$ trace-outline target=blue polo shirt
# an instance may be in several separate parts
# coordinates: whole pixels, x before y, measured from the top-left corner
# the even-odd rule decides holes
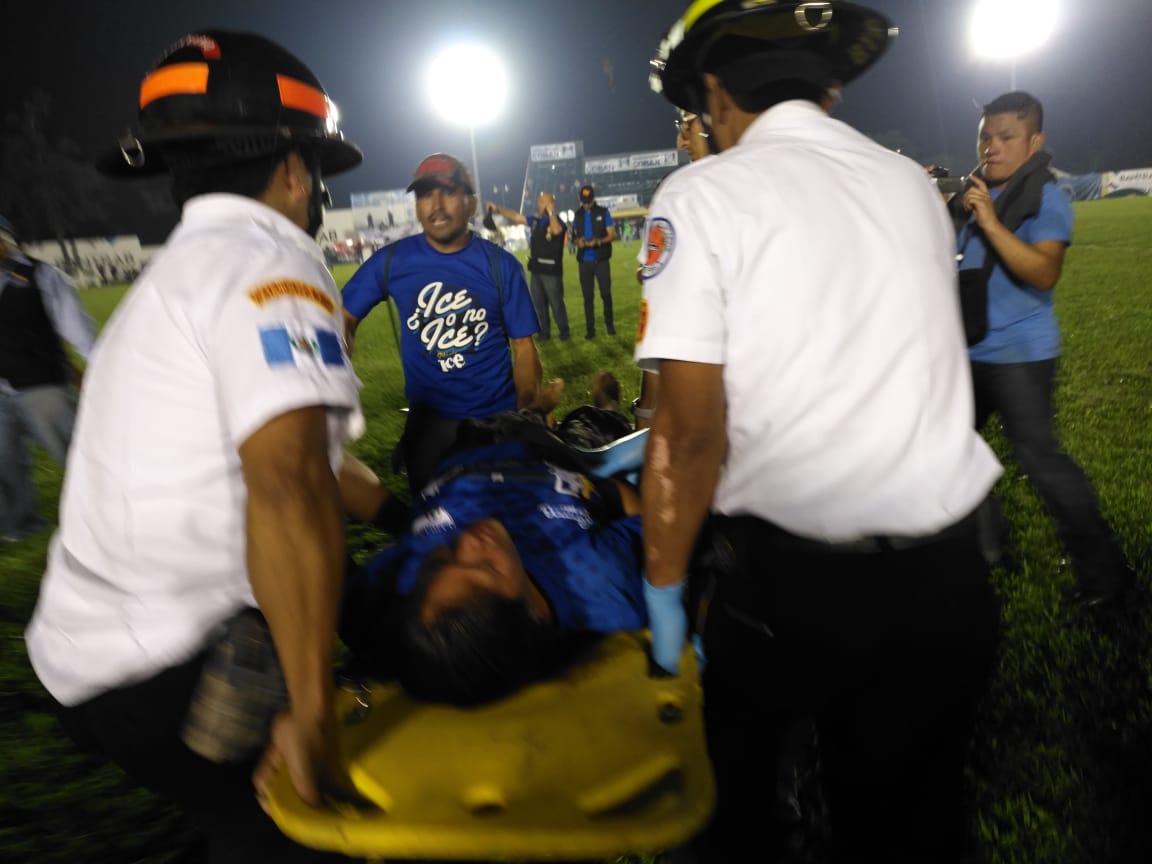
[[[971,361],[998,364],[1044,361],[1060,355],[1060,331],[1054,308],[1054,290],[1040,290],[1017,280],[997,262],[990,275],[988,286],[988,332],[984,339],[968,349]],[[1074,217],[1070,201],[1057,184],[1049,183],[1043,187],[1041,208],[1036,215],[1024,221],[1014,234],[1028,244],[1053,240],[1070,244]],[[958,251],[962,254],[961,269],[983,267],[987,245],[971,220],[962,230],[958,239]],[[1002,190],[996,189],[991,192],[995,199]]]

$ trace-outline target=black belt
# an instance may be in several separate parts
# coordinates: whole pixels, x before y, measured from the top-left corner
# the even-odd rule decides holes
[[[830,542],[796,535],[774,524],[755,517],[735,517],[755,519],[757,523],[757,534],[762,540],[780,549],[830,555],[853,555],[876,554],[889,551],[902,551],[934,544],[961,537],[976,529],[979,507],[959,521],[937,532],[927,535],[868,535],[852,540]],[[725,520],[721,516],[720,525]]]

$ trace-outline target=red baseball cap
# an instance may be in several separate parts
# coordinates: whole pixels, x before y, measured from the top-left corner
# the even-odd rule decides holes
[[[474,184],[464,164],[454,156],[442,153],[435,153],[424,158],[416,169],[415,177],[406,190],[410,192],[431,186],[438,186],[449,189],[463,187],[471,194],[475,194]]]

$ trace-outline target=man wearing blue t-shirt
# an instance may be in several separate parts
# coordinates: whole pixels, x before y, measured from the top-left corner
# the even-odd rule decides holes
[[[985,105],[979,125],[978,148],[982,177],[974,175],[960,203],[972,216],[959,232],[960,269],[974,273],[985,269],[987,254],[996,258],[987,276],[987,332],[970,349],[975,396],[975,421],[978,429],[997,411],[1015,456],[1036,487],[1057,524],[1058,532],[1073,562],[1079,585],[1078,600],[1092,606],[1116,600],[1133,579],[1118,542],[1101,512],[1093,489],[1083,470],[1063,451],[1055,433],[1053,405],[1056,364],[1060,351],[1060,333],[1053,306],[1053,290],[1061,274],[1065,251],[1071,240],[1073,217],[1071,205],[1046,168],[1050,158],[1043,150],[1042,105],[1028,93],[1010,92]]]
[[[401,360],[405,378],[405,393],[412,407],[405,436],[405,462],[413,491],[420,487],[445,447],[450,444],[459,420],[537,405],[549,410],[559,401],[560,381],[541,391],[542,366],[533,338],[539,326],[520,263],[510,254],[473,233],[468,220],[477,208],[473,182],[460,160],[445,154],[432,154],[422,161],[408,190],[416,194],[416,214],[424,233],[400,239],[378,251],[355,272],[342,291],[349,348],[359,321],[377,304],[392,297],[399,311]]]
[[[579,279],[583,296],[587,339],[595,338],[595,323],[593,281],[597,282],[603,307],[605,329],[608,335],[615,335],[611,281],[610,260],[612,252],[612,244],[616,238],[616,231],[611,214],[608,209],[596,203],[594,188],[590,185],[584,185],[580,191],[581,206],[574,214],[571,229],[576,241]]]

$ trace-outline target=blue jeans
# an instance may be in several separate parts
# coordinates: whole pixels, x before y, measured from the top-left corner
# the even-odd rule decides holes
[[[536,313],[540,329],[537,338],[543,340],[551,337],[551,317],[555,318],[560,340],[570,339],[569,323],[565,304],[562,275],[532,272],[530,282],[530,294]]]
[[[994,412],[1000,415],[1005,435],[1017,461],[1032,481],[1056,524],[1057,532],[1071,559],[1081,586],[1087,589],[1106,588],[1120,578],[1126,566],[1124,555],[1109,525],[1102,515],[1094,489],[1082,469],[1063,451],[1055,432],[1053,403],[1057,360],[1008,364],[972,363],[976,429],[981,430]]]
[[[70,441],[75,415],[75,398],[71,388],[64,386],[30,387],[10,395],[0,395],[0,533],[17,536],[38,530],[42,527],[36,490],[33,481],[27,438],[36,440],[54,460],[63,466]]]

